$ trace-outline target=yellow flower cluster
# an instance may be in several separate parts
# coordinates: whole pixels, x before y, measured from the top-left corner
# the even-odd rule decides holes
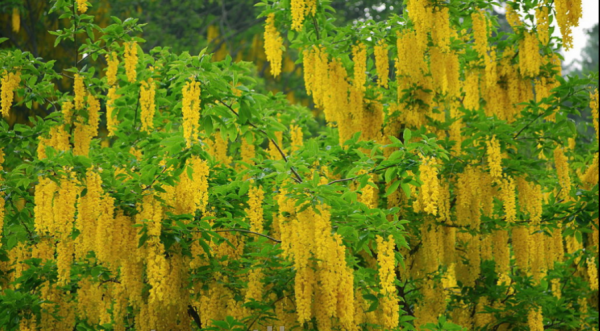
[[[196,82],[195,79],[185,83],[182,91],[183,97],[182,103],[183,125],[183,132],[186,142],[187,147],[191,147],[194,143],[198,142],[200,111],[200,82]]]
[[[485,56],[488,46],[488,28],[487,19],[483,10],[479,10],[471,13],[471,18],[473,22],[473,33],[475,41],[474,42],[474,47],[481,57]]]
[[[438,201],[440,197],[440,185],[438,176],[437,161],[432,157],[427,157],[421,156],[421,164],[419,165],[420,179],[422,181],[422,185],[420,188],[419,198],[422,207],[426,213],[436,216],[438,211]]]
[[[76,74],[74,76],[74,105],[76,110],[80,110],[83,109],[85,103],[85,99],[86,93],[82,75]]]
[[[434,18],[434,25],[431,30],[432,36],[433,41],[442,52],[447,53],[451,50],[449,49],[450,39],[450,34],[451,30],[450,26],[449,7],[443,7],[441,8],[436,8],[437,10],[433,12]]]
[[[384,328],[390,330],[395,328],[398,326],[399,316],[399,301],[397,297],[396,290],[394,283],[396,278],[395,271],[395,252],[394,254],[395,243],[394,238],[390,235],[386,241],[381,236],[377,235],[376,239],[378,251],[377,256],[377,260],[379,268],[379,276],[381,291],[384,297],[381,303],[382,307],[382,312],[381,316],[383,319],[382,323]]]
[[[502,158],[501,147],[499,142],[494,135],[492,138],[486,141],[487,149],[487,161],[491,176],[495,179],[500,179],[502,176]]]
[[[512,243],[516,264],[518,268],[525,272],[527,272],[529,268],[530,262],[531,257],[532,259],[531,250],[531,241],[530,228],[526,226],[519,226],[521,225],[512,228]]]
[[[180,175],[180,180],[175,190],[176,204],[176,208],[177,212],[185,214],[193,214],[198,210],[205,214],[208,201],[208,187],[209,167],[207,161],[201,159],[197,156],[193,156],[186,161],[186,167],[191,168],[191,178],[187,171],[186,171]]]
[[[266,57],[270,64],[271,73],[274,77],[278,77],[281,72],[282,65],[283,49],[283,39],[280,34],[275,25],[275,13],[270,13],[267,17],[265,24],[264,43]]]
[[[515,11],[515,9],[511,6],[510,2],[507,2],[505,7],[506,13],[506,17],[509,24],[514,30],[523,24],[522,23],[519,13]]]
[[[473,110],[478,110],[480,105],[480,91],[479,72],[475,70],[471,70],[466,74],[466,78],[464,82],[464,87],[463,89],[465,93],[463,104],[466,109]]]
[[[545,330],[543,320],[542,311],[541,307],[534,307],[529,309],[528,314],[528,318],[527,322],[530,331],[541,331]]]
[[[87,99],[88,107],[88,125],[90,128],[90,132],[92,138],[98,135],[99,124],[100,118],[100,102],[94,96],[90,94]]]
[[[242,166],[246,169],[248,169],[254,165],[256,163],[252,160],[255,158],[255,146],[253,142],[249,142],[248,139],[244,138],[242,140],[240,149],[241,153],[241,162],[246,164],[249,166],[243,165]]]
[[[569,170],[568,159],[564,153],[564,149],[559,146],[554,150],[554,158],[556,170],[560,185],[561,189],[561,193],[560,196],[564,199],[568,199],[571,189],[571,179],[569,174]]]
[[[540,2],[540,6],[536,10],[536,20],[537,32],[539,39],[543,46],[545,46],[548,44],[550,37],[549,14],[550,8],[542,2]]]
[[[20,23],[21,23],[19,10],[18,7],[14,7],[12,13],[11,19],[12,31],[16,33],[18,33],[20,30]]]
[[[264,192],[261,186],[252,186],[249,191],[249,198],[248,202],[249,208],[246,209],[246,213],[249,219],[251,226],[251,231],[259,233],[263,233],[263,221],[264,223],[263,214],[263,209],[262,205],[264,198]]]
[[[535,77],[539,75],[540,71],[540,67],[542,63],[542,58],[540,54],[539,46],[539,42],[537,36],[532,32],[524,32],[524,38],[519,43],[519,60],[520,58],[519,66],[521,74],[525,77]]]
[[[582,0],[555,0],[554,4],[556,12],[556,19],[561,31],[564,49],[569,51],[573,46],[572,28],[577,27],[582,16]]]
[[[231,163],[231,159],[228,155],[227,150],[228,152],[228,141],[227,137],[223,138],[222,133],[216,132],[212,135],[212,139],[208,139],[208,148],[209,154],[213,156],[216,161],[221,163],[223,166],[227,166]]]
[[[593,126],[594,126],[597,136],[597,140],[600,140],[599,116],[599,93],[597,88],[594,93],[590,93],[590,105],[592,117]]]
[[[501,195],[503,203],[503,207],[505,214],[506,222],[510,224],[516,220],[516,207],[515,186],[513,178],[507,176],[501,180]]]
[[[116,52],[113,52],[109,54],[106,54],[107,68],[106,74],[107,80],[107,82],[109,86],[113,86],[116,84],[117,80],[117,75],[119,62],[118,59]]]
[[[363,92],[366,88],[365,86],[367,78],[367,71],[366,67],[367,63],[367,53],[366,46],[362,43],[357,44],[352,47],[352,57],[354,65],[354,75],[353,86]]]
[[[142,81],[141,83],[139,100],[141,108],[141,130],[145,132],[150,132],[153,128],[153,123],[155,111],[155,90],[156,86],[154,83],[152,78],[150,78],[146,81]]]
[[[76,210],[75,205],[76,198],[79,193],[79,191],[74,180],[63,176],[61,179],[53,205],[54,223],[54,233],[59,241],[56,247],[57,254],[58,286],[64,286],[69,282],[74,252],[74,245],[71,236],[74,220]]]
[[[388,46],[384,40],[380,40],[374,48],[375,59],[377,72],[378,76],[378,80],[377,82],[379,86],[386,88],[388,87],[389,73],[389,65]]]
[[[596,258],[589,256],[586,261],[587,265],[587,269],[589,281],[590,289],[593,291],[597,291],[599,288],[598,271],[595,259]]]
[[[88,5],[87,0],[76,0],[77,5],[77,9],[80,14],[82,14],[86,12],[88,8]]]
[[[1,87],[0,94],[0,112],[6,119],[9,115],[10,110],[14,97],[14,90],[17,88],[21,81],[20,72],[14,73],[10,73],[5,70],[2,72],[2,76],[0,80]]]
[[[302,30],[303,24],[306,16],[310,14],[315,15],[316,11],[317,4],[317,0],[291,0],[291,6],[292,26],[291,26],[293,30],[298,31]]]
[[[136,68],[138,61],[138,57],[137,53],[138,51],[137,46],[137,42],[134,41],[130,42],[124,42],[124,57],[126,73],[127,78],[130,83],[135,82],[137,78]]]
[[[119,97],[116,92],[118,87],[113,86],[109,88],[107,97],[106,108],[106,114],[107,124],[108,136],[114,136],[114,135],[119,124],[115,111],[115,100]]]

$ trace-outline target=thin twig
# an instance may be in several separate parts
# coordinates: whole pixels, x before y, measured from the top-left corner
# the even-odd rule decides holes
[[[240,232],[252,234],[266,238],[277,243],[281,243],[281,241],[279,240],[264,234],[244,229],[233,228],[231,229],[223,229],[211,230],[214,232]],[[194,232],[205,232],[208,230],[198,230],[196,231],[191,231]]]
[[[289,163],[288,159],[286,155],[281,148],[278,143],[269,137],[268,138],[268,134],[253,123],[249,121],[248,120],[248,125],[256,129],[267,137],[268,140],[275,146],[285,162]],[[295,177],[294,179],[297,183],[301,183],[303,182],[302,178],[293,167],[290,167],[291,170]],[[230,110],[230,111],[238,117],[239,117],[239,114],[229,105],[223,102],[220,103],[224,105]]]
[[[345,182],[348,181],[352,181],[356,179],[361,176],[355,176],[355,177],[340,179],[329,182],[327,185],[331,185],[335,183]],[[393,165],[386,166],[382,168],[378,169],[375,169],[375,168],[365,174],[369,174],[381,171],[392,167],[398,165],[396,164],[391,164]]]

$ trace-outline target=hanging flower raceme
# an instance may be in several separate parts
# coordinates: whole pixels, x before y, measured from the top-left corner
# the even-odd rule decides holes
[[[85,13],[87,10],[88,9],[88,5],[87,0],[76,0],[78,13],[81,14]]]
[[[246,213],[249,219],[251,226],[251,231],[259,233],[263,233],[263,221],[264,223],[263,214],[263,209],[262,205],[264,198],[264,192],[261,186],[252,186],[249,191],[249,200],[248,202],[249,208],[246,209]]]
[[[487,149],[487,158],[488,166],[490,171],[490,175],[495,179],[500,179],[502,176],[502,156],[500,144],[494,135],[492,138],[486,141]]]
[[[529,327],[529,330],[534,331],[541,331],[545,330],[543,320],[542,311],[541,307],[534,307],[529,309],[527,323]]]
[[[196,82],[195,79],[185,83],[182,91],[183,97],[182,103],[183,123],[183,132],[186,142],[188,148],[198,141],[199,135],[200,105],[200,82]]]
[[[119,122],[117,118],[117,114],[115,112],[115,105],[116,99],[120,96],[116,94],[117,89],[116,85],[109,88],[107,96],[106,109],[106,113],[108,136],[114,136],[116,132]]]
[[[582,16],[582,0],[557,0],[553,2],[556,12],[556,19],[561,31],[564,49],[569,51],[573,46],[572,28],[577,27]]]
[[[554,151],[554,158],[556,170],[559,181],[561,192],[560,196],[564,199],[568,199],[571,189],[571,180],[569,172],[568,158],[565,156],[563,147],[558,146]]]
[[[315,16],[317,4],[317,0],[291,0],[292,29],[296,31],[302,30],[303,24],[306,16],[310,14]]]
[[[75,110],[79,110],[83,109],[85,103],[85,99],[86,93],[82,75],[76,74],[75,73],[74,80],[74,100]]]
[[[501,180],[501,196],[503,203],[503,207],[505,214],[506,222],[510,224],[516,220],[516,205],[515,186],[513,178],[507,176]]]
[[[394,238],[390,235],[386,241],[380,236],[378,234],[376,238],[378,251],[377,258],[379,269],[379,277],[381,289],[384,298],[381,304],[383,313],[382,316],[384,318],[383,323],[384,328],[390,330],[395,328],[398,326],[399,316],[399,300],[396,293],[394,282],[396,278],[395,271],[395,252],[394,254],[395,243]]]
[[[488,48],[488,28],[487,19],[483,10],[479,10],[472,13],[471,16],[473,23],[473,31],[475,42],[474,47],[481,57],[484,57]]]
[[[155,111],[155,85],[152,78],[150,78],[146,81],[142,81],[140,91],[140,100],[139,100],[141,108],[141,130],[149,133],[152,128],[153,130],[153,123]]]
[[[475,70],[471,70],[466,74],[466,78],[464,82],[464,88],[465,95],[463,104],[466,109],[471,110],[478,110],[480,105],[479,72]]]
[[[528,77],[535,77],[539,75],[540,71],[540,67],[542,63],[542,58],[540,54],[539,46],[539,42],[537,36],[532,32],[524,32],[524,39],[521,40],[519,44],[519,64],[521,75]]]
[[[438,207],[438,202],[440,195],[440,186],[437,167],[437,161],[432,157],[427,157],[421,156],[421,163],[419,167],[420,177],[422,183],[419,194],[419,201],[424,211],[431,215],[437,215]]]
[[[138,57],[137,53],[138,51],[137,46],[137,42],[134,41],[130,42],[124,42],[124,52],[126,75],[129,82],[135,82],[137,78],[136,68],[138,61]]]
[[[367,52],[366,47],[363,43],[359,43],[359,44],[352,47],[352,58],[354,65],[354,77],[353,86],[358,89],[362,91],[366,90],[365,83],[366,85],[367,75],[366,64],[367,58]]]
[[[20,72],[12,73],[5,70],[2,72],[2,76],[0,80],[1,87],[0,94],[0,112],[6,119],[9,115],[10,110],[14,97],[14,90],[17,88],[21,81]]]
[[[275,13],[270,13],[267,17],[265,24],[265,32],[264,36],[265,40],[265,52],[270,65],[271,74],[275,77],[278,77],[281,72],[282,65],[283,49],[283,39],[277,29],[275,25]]]
[[[112,52],[108,54],[106,54],[107,68],[106,72],[107,82],[109,86],[113,86],[116,84],[117,80],[117,75],[119,62],[118,59],[116,52]]]
[[[545,46],[548,44],[550,36],[549,15],[549,8],[544,2],[540,2],[539,6],[536,10],[536,20],[537,32],[540,42]]]
[[[388,87],[389,73],[389,65],[388,46],[384,40],[380,40],[378,44],[376,45],[374,49],[378,79],[378,85],[382,87],[387,88]]]

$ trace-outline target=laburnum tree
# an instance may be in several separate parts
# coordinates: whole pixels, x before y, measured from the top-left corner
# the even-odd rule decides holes
[[[0,50],[1,105],[0,152],[0,329],[7,330],[252,330],[283,327],[287,330],[589,330],[598,326],[598,75],[562,77],[559,49],[572,47],[572,31],[582,15],[581,0],[516,0],[504,4],[511,31],[500,31],[489,1],[407,0],[387,21],[359,20],[338,27],[329,0],[264,1],[257,3],[264,25],[264,46],[272,77],[280,76],[286,53],[296,55],[306,90],[315,109],[291,104],[282,93],[263,92],[254,64],[206,52],[173,54],[167,47],[142,51],[142,26],[137,20],[112,17],[112,24],[97,25],[86,0],[55,0],[48,14],[59,16],[65,27],[50,31],[57,44],[77,42],[71,68],[56,70],[55,61],[13,48]],[[46,116],[31,116],[26,124],[6,121],[16,110],[41,106]]]

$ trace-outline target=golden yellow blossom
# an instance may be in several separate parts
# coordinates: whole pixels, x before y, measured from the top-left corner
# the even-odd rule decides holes
[[[389,65],[388,46],[384,40],[380,40],[374,49],[375,59],[378,78],[378,85],[382,87],[386,88],[388,87],[389,73]]]
[[[107,97],[106,108],[106,114],[107,124],[108,136],[114,136],[114,135],[119,124],[119,122],[117,118],[117,114],[115,112],[115,103],[117,98],[119,97],[116,92],[118,87],[113,86],[109,88]]]
[[[479,71],[470,70],[466,75],[466,79],[464,83],[464,88],[465,95],[463,104],[466,109],[473,110],[478,110],[480,105]]]
[[[302,30],[304,20],[306,16],[310,14],[315,15],[316,11],[317,0],[291,0],[292,29],[296,31]]]
[[[521,75],[528,77],[535,77],[539,75],[540,71],[540,67],[542,63],[542,58],[540,54],[538,37],[532,32],[524,32],[524,39],[520,40],[519,45],[519,64]]]
[[[263,214],[263,209],[262,205],[264,198],[264,192],[261,186],[252,186],[249,191],[249,200],[248,202],[249,208],[246,209],[246,213],[249,219],[251,226],[251,231],[259,233],[263,233],[263,221],[264,223]]]
[[[516,208],[515,187],[514,180],[510,177],[507,176],[501,180],[501,196],[503,203],[503,207],[505,214],[506,222],[510,224],[516,220]]]
[[[185,83],[182,91],[183,97],[182,105],[183,121],[183,132],[186,142],[187,148],[198,141],[200,113],[200,82],[196,82],[195,79]]]
[[[539,39],[541,43],[545,46],[548,44],[550,36],[549,25],[549,7],[543,3],[540,3],[540,6],[536,10],[536,28]]]
[[[502,176],[502,158],[501,147],[499,142],[494,135],[492,138],[486,141],[487,149],[487,161],[491,176],[495,179],[500,179]]]
[[[138,51],[137,46],[137,42],[133,41],[131,42],[124,42],[124,48],[125,66],[127,78],[129,82],[135,82],[137,78],[136,68],[138,61],[138,57],[137,53]]]
[[[423,183],[419,191],[419,199],[425,212],[432,215],[437,215],[438,209],[438,201],[440,197],[440,186],[437,167],[437,161],[432,157],[427,157],[421,156],[421,164],[419,165],[420,179]]]
[[[527,322],[530,331],[541,331],[545,330],[543,320],[542,311],[541,307],[534,307],[529,309]]]
[[[142,81],[141,83],[139,100],[141,108],[141,130],[146,132],[150,132],[154,125],[153,121],[155,112],[155,85],[152,78],[150,78],[146,81]]]
[[[78,13],[82,14],[86,12],[88,8],[88,5],[87,0],[76,0]]]
[[[364,92],[367,78],[366,65],[367,57],[367,53],[366,46],[362,43],[352,46],[352,58],[354,65],[354,79],[353,83],[354,87]]]
[[[579,21],[582,16],[582,0],[555,0],[554,5],[556,12],[556,20],[560,28],[561,33],[563,37],[562,39],[565,50],[570,50],[573,46],[572,28],[579,26]]]
[[[0,112],[5,119],[9,116],[10,108],[12,104],[14,97],[14,91],[18,86],[21,80],[20,73],[10,73],[5,70],[2,72],[2,76],[0,80],[1,87],[0,94]]]
[[[569,173],[569,169],[568,158],[565,156],[563,147],[558,146],[554,151],[554,158],[556,170],[560,185],[561,191],[560,196],[564,199],[568,199],[571,189],[571,179]]]
[[[275,13],[268,14],[265,24],[265,30],[264,37],[265,41],[264,45],[267,58],[270,64],[271,73],[274,77],[278,77],[281,72],[283,52],[283,39],[280,34],[275,25]]]
[[[116,84],[117,80],[117,74],[119,62],[117,56],[116,52],[113,52],[109,54],[106,54],[107,68],[106,72],[107,82],[109,86],[113,86]]]
[[[79,110],[83,109],[85,100],[84,100],[86,95],[85,88],[82,75],[76,74],[75,73],[74,80],[74,100],[75,110]]]
[[[488,34],[487,19],[483,10],[479,10],[472,13],[471,16],[473,23],[473,32],[475,41],[474,46],[475,50],[483,57],[485,55],[488,48]]]

